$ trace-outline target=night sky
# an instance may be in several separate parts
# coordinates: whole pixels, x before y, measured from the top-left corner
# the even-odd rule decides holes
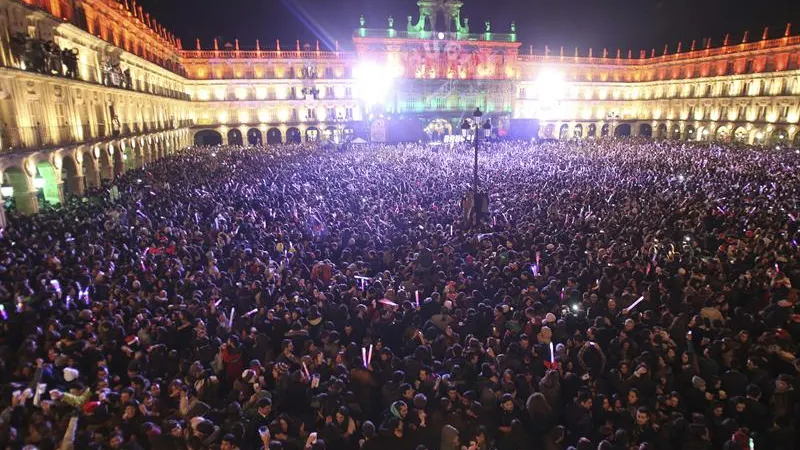
[[[659,55],[667,43],[673,53],[678,41],[683,41],[685,51],[694,38],[699,44],[704,37],[711,37],[714,46],[720,45],[725,34],[731,32],[731,42],[740,42],[745,29],[750,31],[750,40],[760,39],[764,27],[769,25],[771,37],[781,36],[788,21],[793,23],[793,35],[800,34],[800,0],[516,0],[464,0],[462,16],[470,18],[471,31],[482,31],[484,20],[491,20],[493,32],[507,32],[511,21],[516,20],[518,33],[526,52],[530,43],[541,53],[547,44],[556,53],[559,46],[566,46],[565,53],[572,54],[576,45],[584,55],[590,46],[595,48],[595,55],[606,46],[612,55],[621,47],[624,55],[630,47],[638,55],[638,50],[654,48]],[[256,38],[261,39],[262,49],[274,48],[275,39],[280,39],[283,48],[294,48],[296,38],[311,43],[318,38],[323,48],[333,46],[333,41],[338,39],[342,48],[350,48],[352,32],[358,25],[359,14],[364,14],[369,28],[385,28],[387,15],[394,15],[396,28],[404,30],[407,14],[417,19],[416,0],[138,0],[139,4],[184,41],[184,48],[195,48],[195,38],[200,38],[204,48],[211,48],[213,37],[219,37],[221,43],[238,38],[242,49],[254,47]]]

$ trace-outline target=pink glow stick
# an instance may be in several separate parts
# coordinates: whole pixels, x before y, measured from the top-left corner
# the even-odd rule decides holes
[[[554,346],[552,342],[549,343],[550,355],[550,362],[553,363],[555,362]]]

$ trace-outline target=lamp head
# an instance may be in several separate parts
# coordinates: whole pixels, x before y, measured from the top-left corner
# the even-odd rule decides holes
[[[479,107],[477,107],[473,113],[473,117],[475,118],[479,118],[482,117],[483,114]]]

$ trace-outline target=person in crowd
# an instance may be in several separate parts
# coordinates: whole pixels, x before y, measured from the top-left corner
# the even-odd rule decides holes
[[[242,450],[502,450],[545,449],[662,450],[798,449],[800,305],[796,288],[799,283],[800,156],[794,150],[712,143],[612,139],[575,142],[486,142],[479,159],[480,188],[490,196],[489,213],[476,224],[460,206],[472,180],[472,154],[456,147],[433,152],[421,144],[371,144],[330,153],[311,145],[192,147],[115,178],[86,197],[26,218],[9,211],[9,224],[0,237],[0,446],[13,449]]]

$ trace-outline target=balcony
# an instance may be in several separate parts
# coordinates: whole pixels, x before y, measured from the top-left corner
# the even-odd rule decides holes
[[[77,144],[84,144],[96,142],[111,138],[136,136],[140,134],[171,130],[193,126],[194,122],[190,120],[177,120],[163,123],[151,122],[128,124],[122,124],[119,129],[115,130],[103,123],[98,123],[94,129],[88,124],[82,124],[81,129],[83,134],[82,138],[76,135],[76,131],[73,126],[68,125],[53,127],[42,126],[10,127],[0,128],[0,141],[2,141],[3,151],[37,150]]]

